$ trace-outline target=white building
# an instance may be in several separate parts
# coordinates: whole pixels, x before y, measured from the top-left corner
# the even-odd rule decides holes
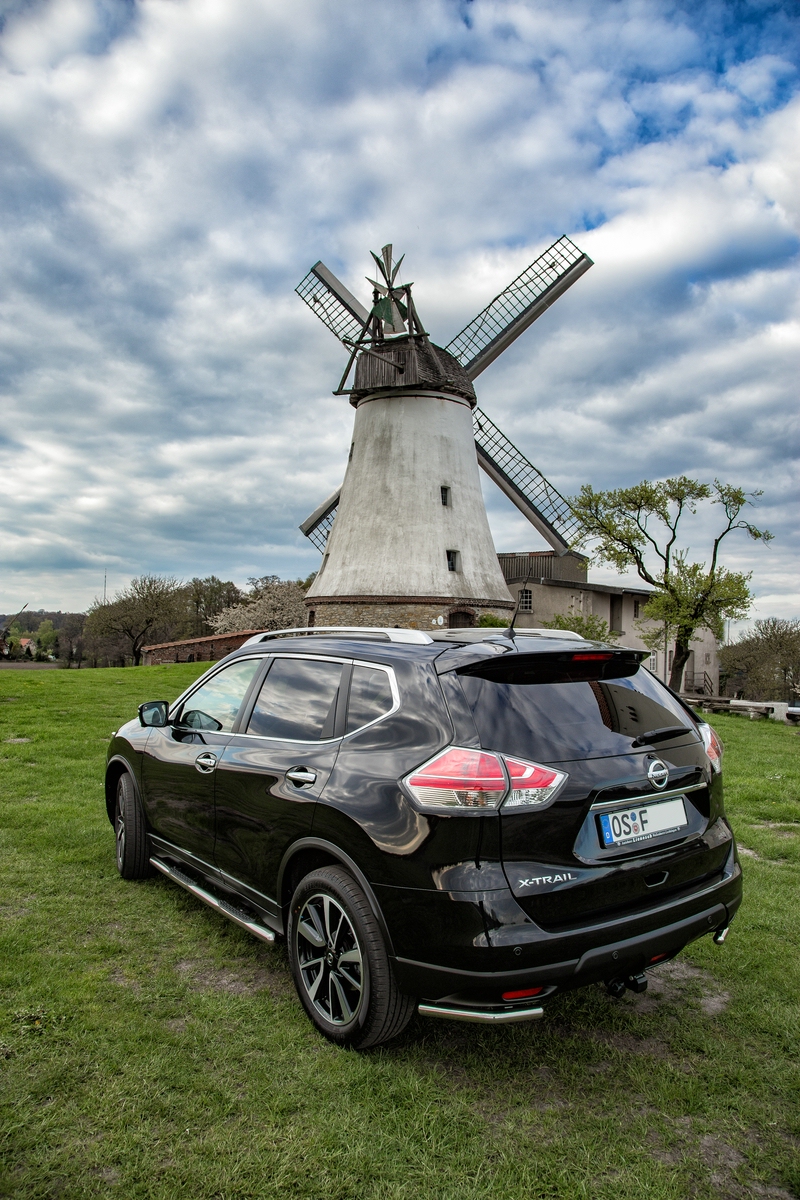
[[[647,649],[637,626],[642,619],[641,613],[651,592],[650,588],[595,583],[588,581],[588,559],[572,551],[560,557],[553,550],[522,553],[500,553],[498,557],[506,582],[516,602],[521,596],[516,628],[541,628],[558,615],[597,616],[607,622],[610,631],[618,634],[622,644],[640,649]],[[684,672],[683,690],[719,695],[719,660],[716,640],[708,630],[701,630],[692,644],[693,648]],[[663,648],[651,654],[647,665],[659,678],[668,679],[672,664],[673,650],[668,646],[666,660]]]

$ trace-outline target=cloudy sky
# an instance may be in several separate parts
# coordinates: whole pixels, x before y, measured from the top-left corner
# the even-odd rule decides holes
[[[565,494],[683,473],[764,490],[753,518],[776,533],[769,547],[730,538],[728,565],[752,571],[757,615],[800,616],[798,379],[800,375],[800,17],[797,4],[756,0],[338,0],[4,0],[0,22],[0,389],[0,607],[85,607],[102,588],[106,569],[111,592],[137,573],[305,576],[320,560],[296,526],[342,479],[352,425],[351,406],[333,395],[345,352],[292,292],[311,264],[321,257],[366,302],[370,251],[390,241],[404,253],[420,313],[442,345],[547,245],[566,232],[597,265],[479,379],[479,403]],[[531,527],[487,481],[487,504],[498,550],[542,548]],[[714,522],[697,520],[690,543],[701,560]]]

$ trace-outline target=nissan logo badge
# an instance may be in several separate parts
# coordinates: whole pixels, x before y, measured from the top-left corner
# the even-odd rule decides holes
[[[666,786],[669,776],[669,770],[666,764],[660,760],[656,759],[650,763],[648,770],[648,778],[652,785],[658,789],[662,789]]]

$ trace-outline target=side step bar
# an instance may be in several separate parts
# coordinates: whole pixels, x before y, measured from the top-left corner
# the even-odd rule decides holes
[[[464,1008],[456,1008],[422,1003],[418,1005],[419,1015],[438,1017],[446,1019],[480,1023],[499,1024],[510,1023],[533,1020],[544,1016],[544,1009],[540,1007],[514,1010],[498,1011],[482,1011]]]
[[[271,944],[276,941],[276,933],[250,918],[247,914],[209,892],[180,870],[163,862],[155,857],[150,857],[150,865],[213,909],[219,912],[260,940]]]

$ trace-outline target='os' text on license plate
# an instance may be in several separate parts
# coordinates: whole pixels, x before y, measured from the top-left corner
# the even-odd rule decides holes
[[[668,832],[675,832],[688,823],[683,798],[674,800],[602,814],[599,818],[603,845],[610,846],[645,841]]]

